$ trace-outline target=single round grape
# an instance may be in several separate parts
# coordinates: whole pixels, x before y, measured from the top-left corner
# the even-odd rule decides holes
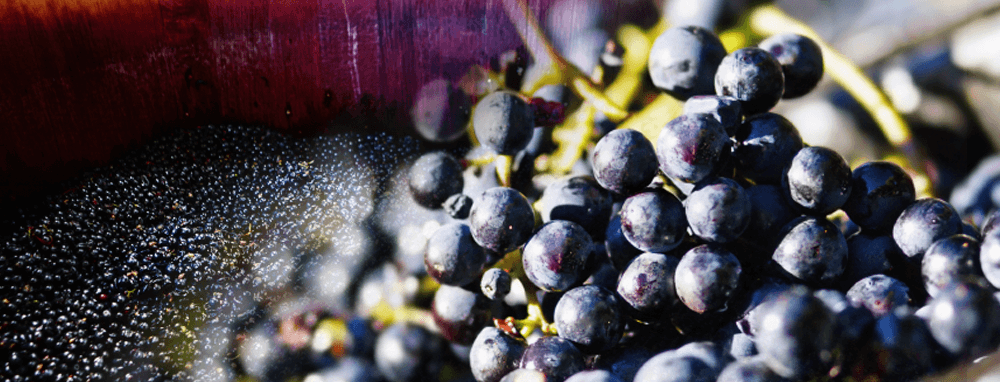
[[[678,355],[675,351],[666,351],[652,357],[644,363],[636,373],[634,382],[715,382],[716,373],[705,362],[695,357]]]
[[[655,39],[651,48],[648,61],[649,74],[655,86],[677,98],[683,100],[696,95],[713,94],[713,83],[716,71],[726,54],[725,49],[717,36],[707,29],[695,26],[682,26],[668,29]]]
[[[792,221],[783,229],[786,233],[779,243],[773,254],[772,258],[785,272],[794,277],[805,282],[821,285],[830,285],[843,274],[848,254],[846,241],[839,229],[832,223],[825,219],[811,216],[803,216]]]
[[[799,150],[805,146],[797,129],[786,119],[780,115],[772,113],[763,113],[747,117],[734,136],[736,143],[732,153],[739,174],[759,184],[779,184],[783,176],[785,170]]]
[[[506,270],[499,268],[492,268],[484,272],[481,280],[480,287],[483,294],[488,298],[492,300],[501,300],[510,292],[512,280],[510,275]]]
[[[483,192],[475,202],[469,216],[469,224],[473,238],[482,247],[498,254],[504,254],[517,248],[527,242],[534,228],[534,212],[528,200],[518,191],[510,188],[502,187],[494,187]]]
[[[641,251],[663,253],[677,247],[686,235],[687,223],[682,203],[672,194],[662,189],[647,189],[626,199],[622,206],[620,214],[623,234],[632,245]]]
[[[719,375],[717,382],[780,382],[784,380],[768,367],[762,356],[760,357],[750,357],[736,360],[735,362],[729,364]]]
[[[586,265],[591,251],[592,240],[579,224],[563,220],[555,220],[543,225],[529,240],[522,251],[522,261],[525,273],[528,279],[539,288],[546,291],[566,291],[580,281],[580,276]]]
[[[979,264],[980,248],[980,243],[968,235],[962,234],[957,234],[934,242],[924,254],[921,264],[921,273],[926,291],[931,297],[935,297],[950,284],[955,282],[975,280],[982,277],[982,269]]]
[[[640,132],[630,129],[618,129],[610,132],[599,140],[594,149],[593,160],[594,177],[601,186],[613,192],[624,195],[630,195],[648,186],[656,175],[658,170],[658,164],[655,150],[651,142]]]
[[[526,347],[524,343],[509,336],[499,329],[489,326],[482,329],[473,342],[469,355],[469,362],[474,378],[480,382],[497,382],[507,374],[517,368],[521,357]]]
[[[611,194],[603,188],[599,184],[593,177],[584,175],[565,177],[547,186],[539,201],[539,213],[544,223],[556,220],[564,220],[578,223],[593,239],[602,240],[611,214],[612,206]]]
[[[721,165],[728,157],[731,146],[731,142],[722,125],[709,114],[683,114],[668,122],[661,131],[657,140],[656,151],[660,169],[669,177],[689,183],[697,183],[718,171]]]
[[[616,345],[623,335],[625,321],[621,311],[619,301],[614,293],[602,287],[594,285],[585,285],[569,290],[560,298],[555,308],[553,319],[559,336],[570,341],[585,353],[596,354],[610,349]]]
[[[846,294],[847,299],[855,306],[864,306],[874,314],[876,318],[881,317],[892,312],[895,308],[908,305],[910,299],[908,294],[909,288],[903,283],[891,277],[880,274],[876,274],[862,279],[857,282],[850,288]]]
[[[766,247],[773,248],[778,242],[781,229],[789,222],[800,215],[789,202],[781,187],[776,185],[761,184],[749,187],[745,190],[751,206],[750,217],[742,236],[747,238],[751,238]]]
[[[520,363],[521,368],[539,371],[545,375],[548,381],[562,382],[569,377],[585,368],[584,355],[570,341],[558,336],[542,337],[528,347],[522,355]]]
[[[845,160],[836,152],[827,148],[814,146],[801,149],[793,158],[782,180],[784,187],[794,202],[800,206],[808,213],[819,216],[824,216],[838,209],[847,201],[852,189],[851,169]]]
[[[531,139],[534,127],[534,111],[517,93],[501,90],[489,94],[481,99],[476,105],[473,115],[473,126],[476,137],[480,144],[492,150],[501,155],[513,155],[525,148]]]
[[[735,98],[727,96],[704,95],[690,97],[685,103],[683,109],[683,114],[708,114],[715,118],[721,124],[728,135],[733,136],[743,120],[743,115],[740,101]]]
[[[467,195],[458,193],[460,194],[454,194],[447,199],[442,206],[445,210],[447,214],[453,218],[462,220],[468,217],[473,204],[472,198]]]
[[[617,291],[622,300],[634,310],[634,314],[645,319],[661,319],[679,301],[676,294],[674,283],[674,275],[679,261],[676,257],[657,253],[643,253],[632,260],[622,273],[618,282]]]
[[[1000,230],[992,229],[985,234],[980,249],[979,260],[982,272],[991,285],[997,288],[1000,284]]]
[[[417,94],[411,114],[411,118],[418,133],[424,138],[433,142],[451,142],[462,136],[466,130],[472,108],[471,98],[462,90],[453,86],[451,82],[445,79],[438,79],[426,83]]]
[[[758,44],[759,48],[769,52],[780,64],[784,77],[784,89],[783,98],[788,99],[800,97],[814,89],[822,77],[824,69],[823,64],[822,50],[816,42],[804,36],[791,33],[785,33],[769,37]]]
[[[903,211],[894,223],[892,235],[900,249],[910,258],[919,259],[931,244],[938,240],[961,232],[962,227],[960,216],[951,205],[941,199],[933,198],[925,198],[916,201],[905,209]]]
[[[440,330],[442,337],[453,343],[464,345],[471,345],[476,336],[489,321],[489,302],[481,295],[459,287],[447,285],[441,285],[435,293],[432,303],[432,314],[435,323]]]
[[[884,161],[875,161],[866,163],[853,170],[851,193],[847,201],[842,207],[853,222],[865,230],[872,231],[886,231],[890,229],[904,209],[915,201],[915,189],[912,179],[896,164]]]
[[[409,172],[409,187],[414,200],[419,204],[430,209],[440,209],[445,201],[451,196],[462,192],[463,182],[462,167],[456,159],[446,152],[431,152],[423,155],[414,162]]]
[[[826,374],[833,362],[837,345],[836,336],[836,318],[823,302],[813,295],[807,287],[795,286],[782,292],[761,305],[755,317],[755,343],[766,364],[776,373],[785,378],[804,380]]]
[[[972,359],[995,351],[1000,343],[1000,304],[991,291],[974,283],[958,282],[941,291],[928,305],[929,312],[928,323],[932,335],[948,352],[961,359]]]
[[[678,299],[694,312],[701,313],[725,310],[732,293],[739,285],[742,268],[736,257],[719,244],[709,244],[695,247],[684,254],[677,266],[674,276],[674,283]]]
[[[428,240],[424,261],[427,272],[436,280],[442,284],[460,286],[468,284],[476,280],[487,263],[487,256],[483,249],[473,239],[472,234],[468,225],[456,222],[447,224],[438,228]]]
[[[748,226],[752,217],[750,200],[744,189],[733,180],[722,177],[709,179],[698,185],[683,203],[687,220],[693,234],[706,241],[716,243],[726,243],[734,240],[741,235]]]
[[[896,244],[893,238],[887,235],[873,236],[864,232],[859,232],[846,239],[848,251],[847,264],[842,279],[842,285],[852,285],[863,278],[873,275],[887,273],[893,268],[890,259],[894,257],[901,258],[905,256]]]
[[[604,244],[605,250],[612,264],[616,270],[621,271],[625,269],[634,258],[643,252],[632,245],[624,235],[621,224],[621,215],[615,214],[610,221],[606,231]]]
[[[716,73],[714,81],[716,95],[731,96],[741,101],[743,111],[746,116],[766,112],[775,106],[782,97],[785,85],[785,80],[781,65],[770,53],[760,48],[750,47],[740,49],[728,54],[721,62]]]

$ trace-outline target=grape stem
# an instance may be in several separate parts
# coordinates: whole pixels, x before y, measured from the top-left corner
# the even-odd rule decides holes
[[[527,277],[523,269],[521,251],[516,250],[509,253],[494,266],[507,270],[513,279],[517,279],[522,285],[525,291],[528,315],[523,319],[515,319],[509,316],[506,320],[494,323],[502,330],[504,329],[498,326],[503,323],[514,327],[519,335],[526,336],[539,329],[546,335],[556,335],[557,333],[554,325],[545,320],[540,304],[537,298],[537,294],[539,290]]]
[[[562,84],[568,86],[582,98],[589,102],[613,121],[622,121],[628,116],[629,112],[611,101],[590,78],[560,56],[551,43],[545,36],[531,10],[528,6],[526,0],[503,0],[504,9],[519,34],[527,49],[535,60],[535,64],[542,68],[541,73],[537,78],[527,81],[522,89],[523,93],[530,95],[543,86],[554,84]]]

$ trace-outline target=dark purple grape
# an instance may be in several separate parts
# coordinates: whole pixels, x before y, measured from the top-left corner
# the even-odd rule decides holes
[[[984,238],[980,249],[979,260],[983,275],[996,289],[1000,284],[1000,230],[993,229],[986,234],[984,234]]]
[[[476,280],[487,263],[487,256],[484,250],[473,239],[469,226],[461,223],[449,223],[437,229],[429,239],[425,253],[424,261],[427,272],[436,280],[443,284],[460,286],[468,284]]]
[[[414,199],[420,205],[430,209],[440,209],[445,201],[451,196],[462,192],[463,182],[462,167],[456,159],[446,152],[431,152],[423,155],[414,162],[409,172],[409,188]]]
[[[436,379],[443,363],[443,355],[445,351],[445,345],[442,339],[422,327],[410,323],[400,322],[390,326],[381,333],[376,341],[374,357],[376,366],[383,377],[393,382],[412,382]]]
[[[442,206],[447,214],[454,219],[464,220],[469,217],[473,203],[472,198],[467,195],[458,193],[460,194],[454,194],[447,199]]]
[[[682,356],[673,351],[666,351],[654,356],[645,362],[635,374],[634,382],[714,382],[716,375],[713,369],[700,359],[690,356]]]
[[[478,382],[497,382],[507,374],[517,368],[521,357],[526,347],[524,343],[509,336],[499,329],[492,327],[485,327],[479,332],[470,349],[469,362],[473,375]]]
[[[594,285],[585,285],[568,290],[559,300],[554,310],[554,323],[559,336],[570,341],[582,351],[591,354],[600,353],[610,349],[616,345],[622,337],[625,321],[621,311],[620,302],[614,293],[602,287]]]
[[[678,246],[686,235],[687,223],[682,203],[672,194],[662,189],[647,189],[632,196],[625,200],[620,213],[623,233],[626,239],[636,248],[642,251],[664,253]]]
[[[584,355],[570,341],[556,335],[555,337],[544,337],[531,344],[523,353],[520,363],[521,368],[539,371],[547,377],[547,381],[562,382],[569,377],[585,368]]]
[[[837,345],[836,336],[837,323],[834,315],[821,300],[811,294],[808,288],[801,286],[796,286],[782,292],[764,303],[754,318],[755,342],[767,365],[780,376],[798,380],[808,379],[826,374],[833,365]]]
[[[678,99],[684,100],[692,96],[713,94],[713,82],[716,75],[716,71],[726,54],[725,49],[717,36],[707,29],[695,26],[671,27],[656,38],[650,51],[648,63],[649,73],[654,85]]]
[[[622,380],[627,381],[632,381],[637,371],[654,353],[645,346],[631,344],[619,343],[618,346],[598,356],[596,361],[595,368],[609,371]]]
[[[683,114],[708,114],[714,117],[723,127],[729,136],[733,136],[743,120],[743,116],[740,102],[735,98],[727,96],[704,95],[690,97],[685,103],[683,109]]]
[[[763,357],[747,357],[749,358],[740,359],[728,365],[719,375],[717,382],[782,382],[784,380],[768,367]]]
[[[749,187],[745,190],[751,206],[750,219],[742,236],[755,241],[766,247],[771,248],[778,243],[780,230],[790,221],[799,216],[798,212],[790,205],[781,187],[776,185],[763,184]]]
[[[620,215],[615,214],[612,218],[606,231],[604,245],[608,257],[615,269],[620,271],[624,270],[631,260],[643,252],[634,247],[623,234]]]
[[[580,175],[563,178],[546,187],[539,201],[540,208],[539,212],[543,222],[547,223],[556,220],[572,221],[580,225],[593,239],[602,240],[611,214],[612,206],[611,194],[599,185],[593,177]]]
[[[692,341],[674,350],[674,352],[677,356],[688,357],[693,357],[699,359],[712,369],[715,374],[719,373],[726,365],[731,360],[723,352],[723,348],[717,343],[710,341]]]
[[[792,221],[783,229],[786,233],[779,243],[773,254],[772,259],[788,274],[798,279],[808,283],[820,285],[830,285],[843,274],[847,260],[848,254],[846,241],[840,231],[834,224],[823,218],[808,216],[803,216]]]
[[[804,209],[807,213],[819,216],[824,216],[840,208],[847,200],[851,193],[851,170],[846,161],[837,153],[830,149],[822,147],[807,147],[800,150],[793,158],[782,180],[783,186],[790,195],[790,199]]]
[[[906,208],[899,216],[894,224],[892,235],[900,249],[910,258],[919,259],[933,242],[961,232],[962,227],[959,215],[951,205],[941,199],[933,198],[924,198],[917,201]]]
[[[709,114],[683,114],[667,123],[660,133],[656,145],[656,151],[660,169],[669,177],[689,183],[697,183],[709,176],[714,174],[720,169],[721,165],[728,157],[728,152],[731,147],[731,142],[722,125]]]
[[[465,133],[472,108],[472,100],[464,91],[453,86],[451,82],[445,79],[439,79],[426,83],[418,93],[411,114],[414,126],[419,134],[424,138],[433,142],[448,142],[456,140]]]
[[[744,114],[751,115],[766,112],[775,106],[783,95],[785,83],[781,65],[769,52],[755,47],[749,47],[740,49],[728,54],[721,62],[716,73],[714,81],[715,93],[720,96],[731,96],[741,101]]]
[[[927,322],[912,314],[903,314],[897,310],[880,318],[874,326],[874,338],[879,350],[879,367],[884,370],[886,379],[893,380],[914,380],[935,371],[936,354],[941,348],[930,332]]]
[[[1000,343],[1000,304],[991,291],[974,283],[958,282],[941,291],[928,305],[929,312],[928,325],[933,336],[944,348],[959,359],[972,359],[995,351]]]
[[[687,220],[693,234],[706,241],[717,243],[726,243],[734,240],[741,235],[748,226],[751,218],[751,202],[743,188],[733,180],[726,178],[713,178],[699,184],[683,203]]]
[[[481,279],[480,288],[483,294],[488,298],[492,300],[502,300],[510,292],[512,280],[510,275],[506,270],[498,268],[492,268],[484,272]]]
[[[925,289],[932,298],[937,296],[949,284],[960,281],[972,281],[983,277],[982,269],[979,263],[980,249],[980,243],[968,235],[958,234],[934,242],[924,254],[921,264],[921,272]]]
[[[662,319],[671,308],[679,302],[674,285],[674,273],[680,260],[675,257],[657,253],[643,253],[632,260],[622,273],[617,285],[617,292],[624,302],[633,309],[633,314],[642,319]]]
[[[576,373],[567,379],[566,382],[625,382],[622,379],[609,371],[597,369],[595,370],[587,370]]]
[[[499,254],[505,254],[527,242],[534,228],[534,212],[528,200],[519,192],[510,188],[496,187],[484,191],[475,202],[469,217],[469,224],[473,238],[482,247]]]
[[[747,117],[734,136],[736,143],[732,153],[738,173],[758,184],[779,184],[786,168],[790,165],[793,158],[804,146],[803,141],[797,129],[786,119],[778,114],[770,113],[764,113]]]
[[[875,317],[881,317],[892,312],[897,307],[908,306],[910,299],[908,293],[909,289],[905,284],[893,278],[880,274],[876,274],[862,279],[855,283],[846,294],[847,298],[853,306],[864,306],[873,313]]]
[[[658,164],[655,150],[651,142],[640,132],[630,129],[618,129],[610,132],[600,139],[594,149],[593,160],[594,177],[601,186],[613,192],[624,195],[630,195],[648,186],[656,175],[658,170]]]
[[[677,298],[695,313],[701,313],[725,310],[731,295],[739,284],[742,268],[736,257],[720,245],[709,244],[696,247],[686,252],[679,262],[674,274],[674,285],[676,289]]]
[[[534,121],[535,117],[533,109],[516,93],[508,91],[495,91],[482,98],[476,105],[473,115],[473,126],[476,137],[480,144],[502,155],[513,155],[525,148],[531,139],[534,127]]]
[[[435,293],[432,305],[432,314],[435,322],[440,329],[442,337],[453,343],[464,345],[471,345],[476,336],[484,326],[488,324],[490,320],[488,300],[481,295],[456,286],[441,285]]]
[[[529,240],[523,249],[522,260],[525,274],[530,281],[542,290],[549,291],[566,291],[582,280],[581,276],[590,256],[592,241],[590,237],[581,226],[573,222],[562,220],[554,220],[542,226]]]
[[[842,279],[842,285],[851,285],[868,276],[887,273],[893,268],[890,259],[894,257],[900,258],[905,256],[896,244],[893,238],[887,235],[877,236],[872,236],[863,231],[846,238],[848,251],[847,264]]]
[[[851,195],[842,207],[852,221],[864,230],[882,232],[890,229],[904,209],[915,201],[915,189],[911,178],[896,164],[883,161],[867,162],[852,171],[852,180]]]
[[[824,70],[822,52],[818,44],[809,38],[794,33],[786,33],[772,36],[757,44],[760,48],[767,51],[780,63],[784,78],[784,89],[783,98],[788,99],[800,97],[814,89],[822,77]]]

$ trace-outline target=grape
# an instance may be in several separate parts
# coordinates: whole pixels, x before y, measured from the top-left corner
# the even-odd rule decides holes
[[[784,89],[783,98],[788,99],[801,97],[816,87],[823,74],[823,61],[822,50],[816,42],[806,37],[791,33],[773,35],[758,44],[760,48],[768,52],[780,63],[784,78]]]
[[[580,276],[588,260],[590,254],[592,241],[588,234],[577,224],[569,221],[555,220],[544,225],[535,233],[524,247],[522,258],[525,274],[531,282],[543,290],[548,291],[566,291],[581,280]]]
[[[725,310],[730,296],[739,284],[742,268],[736,257],[719,245],[708,244],[695,247],[684,254],[676,268],[674,276],[674,283],[678,299],[694,312],[701,313]]]
[[[684,213],[683,206],[676,196],[662,189],[647,189],[626,199],[620,211],[622,232],[626,239],[636,248],[642,251],[663,253],[677,247],[686,235],[687,222]]]
[[[678,355],[676,352],[668,351],[654,356],[644,363],[641,368],[637,371],[634,380],[636,382],[649,382],[656,381],[679,382],[683,381],[696,382],[711,382],[715,380],[715,374],[712,368],[703,361],[695,357]]]
[[[623,333],[625,321],[621,313],[619,300],[614,293],[602,287],[594,285],[586,285],[571,289],[560,298],[555,308],[554,315],[554,322],[559,336],[570,341],[585,353],[600,353],[610,349],[617,344]]]
[[[735,98],[727,96],[702,95],[691,97],[684,103],[683,114],[708,114],[715,118],[721,124],[728,135],[733,136],[743,120],[743,116],[740,102]]]
[[[469,217],[469,224],[474,241],[484,248],[497,253],[504,254],[524,244],[529,238],[534,227],[534,213],[527,199],[519,192],[510,188],[496,187],[484,191],[475,202]]]
[[[435,293],[432,305],[432,311],[434,320],[441,332],[441,336],[450,342],[463,345],[471,345],[481,328],[489,322],[489,306],[487,300],[481,295],[456,286],[442,285]]]
[[[585,366],[583,354],[569,341],[561,337],[542,337],[532,344],[524,351],[520,363],[520,368],[535,370],[544,374],[548,381],[561,382],[574,374],[583,370]]]
[[[679,260],[675,257],[657,253],[643,253],[633,259],[623,271],[618,282],[617,291],[624,303],[631,307],[638,318],[652,319],[661,318],[679,302],[674,285],[674,274]]]
[[[455,219],[466,219],[471,211],[473,202],[472,198],[464,194],[453,194],[444,202],[443,207],[448,215]]]
[[[728,136],[720,123],[710,115],[704,114],[683,114],[669,122],[660,132],[656,146],[656,151],[660,168],[667,176],[688,183],[698,183],[707,177],[716,173],[723,162],[727,157],[723,154],[730,150],[731,144]]]
[[[812,295],[807,287],[796,286],[781,293],[763,304],[755,318],[755,342],[766,364],[777,374],[785,378],[798,379],[806,379],[824,374],[828,371],[834,361],[833,356],[836,349],[836,319],[822,301]]]
[[[426,83],[417,94],[415,103],[411,111],[411,117],[418,133],[427,140],[434,142],[448,142],[455,141],[465,133],[465,128],[469,120],[472,103],[470,97],[461,90],[453,86],[451,82],[445,79],[438,79]]]
[[[893,224],[905,208],[912,204],[915,200],[915,192],[912,179],[897,165],[890,162],[877,161],[863,164],[852,171],[852,184],[850,196],[842,208],[853,221],[865,230],[876,231],[887,231]]]
[[[484,146],[501,155],[513,155],[525,148],[531,139],[534,126],[534,113],[528,104],[518,94],[508,91],[496,91],[484,97],[477,103],[472,117],[474,130],[477,140]]]
[[[622,195],[630,195],[647,187],[656,175],[658,169],[656,153],[652,143],[637,131],[629,129],[619,129],[609,133],[599,140],[594,150],[593,158],[594,176],[599,184],[606,189]]]
[[[625,269],[633,258],[643,252],[633,246],[624,235],[621,224],[621,216],[617,214],[611,220],[605,235],[604,247],[613,267],[617,270],[621,271]]]
[[[738,360],[728,365],[720,374],[717,380],[719,382],[781,382],[783,379],[772,371],[767,365],[762,357],[749,357],[749,358]]]
[[[860,232],[846,239],[848,251],[847,264],[841,281],[846,285],[851,285],[864,278],[876,274],[888,273],[893,268],[890,258],[904,258],[905,256],[890,235],[874,236]]]
[[[979,263],[980,246],[978,241],[967,235],[957,234],[934,242],[925,253],[921,264],[921,273],[923,277],[923,284],[931,297],[935,297],[951,283],[962,281],[975,281],[975,279],[982,278],[982,269]]]
[[[720,96],[731,96],[741,101],[743,113],[750,115],[766,112],[773,108],[782,97],[785,85],[785,81],[781,64],[768,52],[758,48],[749,47],[740,49],[728,54],[720,63],[714,79],[715,93]]]
[[[782,180],[783,185],[793,201],[810,214],[821,216],[825,216],[838,209],[846,202],[851,193],[851,170],[845,160],[833,150],[821,147],[808,147],[800,150],[794,157]]]
[[[772,257],[775,262],[788,274],[804,282],[822,285],[828,285],[832,283],[843,274],[848,255],[846,241],[840,231],[830,222],[824,219],[808,216],[803,216],[792,221],[784,228],[787,232],[781,240]]]
[[[908,287],[900,281],[884,275],[876,274],[860,280],[852,286],[846,295],[847,299],[855,306],[864,306],[874,314],[876,318],[884,316],[892,312],[896,307],[907,306],[909,302]]]
[[[804,145],[800,134],[788,120],[778,114],[770,113],[764,113],[747,117],[734,136],[736,143],[732,153],[738,172],[743,176],[760,184],[778,184],[781,180],[785,169],[790,165],[793,158]]]
[[[683,203],[687,220],[693,234],[706,241],[716,243],[726,243],[734,240],[742,234],[749,224],[752,216],[750,200],[743,188],[733,180],[726,178],[716,178],[707,180],[699,184]]]
[[[923,254],[935,241],[961,232],[962,227],[960,217],[953,207],[943,200],[932,198],[925,198],[916,201],[905,209],[896,220],[893,227],[892,235],[900,249],[910,258],[920,259]]]
[[[973,283],[959,282],[950,285],[928,304],[930,315],[927,321],[932,335],[948,352],[961,359],[968,359],[978,357],[994,351],[1000,343],[1000,304],[989,290]]]
[[[378,337],[375,347],[375,363],[380,373],[387,379],[394,382],[421,381],[435,378],[442,365],[442,355],[444,348],[444,344],[441,338],[436,336],[422,327],[407,323],[396,323],[384,330]]]
[[[656,87],[682,100],[697,95],[713,94],[713,81],[718,67],[726,52],[720,40],[710,31],[704,28],[693,26],[669,28],[655,39],[649,55],[648,65],[650,76]]]
[[[492,300],[497,300],[502,299],[510,292],[511,284],[511,277],[507,271],[497,268],[492,268],[483,273],[480,286],[483,293],[486,297]]]
[[[780,237],[778,236],[782,227],[793,219],[799,216],[786,197],[780,186],[763,184],[749,187],[745,190],[751,206],[750,217],[746,228],[743,233],[743,237],[751,238],[768,247],[776,245]]]
[[[505,375],[516,368],[526,347],[523,343],[508,336],[499,329],[492,327],[485,327],[477,335],[470,350],[469,361],[475,379],[480,382],[497,382]]]
[[[543,222],[550,222],[554,220],[563,220],[575,222],[585,229],[592,238],[602,241],[606,225],[610,218],[612,202],[610,193],[603,189],[593,177],[587,176],[571,176],[559,180],[546,187],[539,201],[541,207],[539,212]]]
[[[428,273],[438,281],[444,284],[460,286],[468,284],[476,280],[486,264],[487,256],[483,249],[474,241],[469,226],[461,223],[449,223],[437,229],[428,241],[424,262]]]
[[[566,380],[568,382],[623,382],[622,379],[608,371],[604,370],[584,370],[573,375]]]
[[[447,198],[455,194],[461,193],[463,185],[462,170],[461,165],[449,154],[442,152],[431,152],[423,155],[413,164],[409,173],[409,187],[415,201],[426,208],[439,209]]]

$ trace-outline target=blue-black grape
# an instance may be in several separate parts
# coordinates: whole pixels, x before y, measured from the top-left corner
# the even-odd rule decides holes
[[[842,207],[853,222],[865,230],[882,232],[890,229],[904,209],[915,201],[915,190],[913,182],[909,175],[904,172],[902,168],[891,162],[879,161],[865,163],[853,170],[851,193],[848,199]]]
[[[556,220],[572,221],[580,225],[593,239],[602,240],[611,214],[612,206],[611,194],[599,185],[593,177],[584,175],[579,175],[562,178],[546,187],[539,201],[540,208],[539,212],[543,222],[547,223]]]
[[[737,130],[734,137],[736,144],[732,152],[736,168],[739,174],[759,184],[778,184],[781,180],[785,170],[800,149],[804,147],[803,141],[797,129],[786,119],[780,115],[772,113],[764,113],[747,117]]]
[[[707,114],[683,114],[667,123],[660,133],[656,145],[656,151],[660,169],[669,177],[689,183],[697,183],[718,171],[727,158],[732,145],[728,135],[719,121]]]
[[[819,285],[830,285],[840,277],[844,271],[848,254],[846,241],[839,229],[832,223],[825,219],[809,216],[803,216],[792,221],[783,229],[786,233],[779,243],[773,254],[772,259],[788,274],[804,282]]]
[[[484,191],[474,203],[469,219],[469,224],[473,238],[482,247],[499,254],[504,254],[524,244],[529,238],[534,228],[534,212],[528,200],[518,191],[510,188],[496,187]]]
[[[458,193],[460,194],[454,194],[447,199],[442,206],[447,214],[453,218],[462,220],[467,218],[471,210],[473,203],[472,198],[467,195]]]
[[[544,225],[532,236],[524,247],[522,254],[522,261],[526,277],[534,284],[545,291],[566,291],[582,280],[580,277],[586,265],[591,252],[592,240],[580,225],[573,222],[562,220],[554,220]]]
[[[606,370],[596,369],[594,370],[585,370],[577,373],[568,378],[565,382],[624,382],[624,380],[616,375]]]
[[[742,268],[737,258],[722,246],[717,244],[709,244],[696,247],[686,252],[679,262],[674,274],[674,284],[678,299],[694,312],[701,313],[725,310],[732,293],[739,285]]]
[[[741,235],[748,226],[752,217],[750,200],[744,189],[736,182],[727,178],[713,178],[704,181],[696,187],[694,191],[683,202],[688,223],[694,235],[708,242],[721,243],[726,243],[734,240]]]
[[[451,142],[462,136],[466,130],[472,108],[472,100],[465,92],[454,86],[447,79],[437,79],[425,84],[417,94],[411,115],[416,131],[427,140],[434,142]]]
[[[621,274],[617,288],[617,292],[624,302],[632,308],[633,315],[641,319],[661,319],[679,302],[674,285],[674,273],[680,260],[675,257],[657,253],[643,253],[632,260]]]
[[[437,326],[441,331],[441,336],[452,343],[470,346],[482,327],[489,323],[489,304],[487,299],[479,293],[469,291],[460,287],[445,285],[441,285],[435,293],[432,305],[432,315]]]
[[[1000,284],[1000,230],[992,229],[985,234],[980,249],[979,260],[982,272],[991,285],[997,288]]]
[[[376,365],[380,373],[387,379],[393,382],[412,382],[436,379],[443,363],[443,355],[445,351],[445,346],[442,339],[420,326],[411,323],[399,322],[388,327],[381,333],[376,341],[374,357]]]
[[[480,382],[496,382],[518,367],[522,355],[526,347],[524,343],[509,336],[501,330],[494,327],[485,327],[479,333],[475,339],[470,350],[469,362],[474,378]]]
[[[718,377],[717,382],[781,382],[785,380],[768,367],[762,356],[750,357],[743,359],[739,359],[725,367]]]
[[[443,284],[460,286],[468,284],[476,280],[487,263],[487,256],[484,250],[475,241],[468,225],[456,222],[447,224],[438,228],[428,240],[424,261],[427,272],[439,282]]]
[[[585,285],[568,290],[559,300],[554,311],[554,323],[559,336],[570,341],[583,352],[593,354],[602,352],[610,349],[618,343],[623,334],[625,320],[622,314],[619,300],[614,293],[602,287],[594,285]]]
[[[632,245],[624,235],[621,223],[621,215],[615,214],[610,221],[605,234],[604,248],[611,263],[617,271],[623,271],[628,265],[631,260],[643,252]]]
[[[513,155],[525,148],[531,139],[533,133],[535,116],[532,108],[517,93],[501,90],[489,94],[481,99],[476,105],[473,115],[473,126],[476,137],[480,144],[502,155]]]
[[[982,277],[982,269],[979,264],[980,250],[980,243],[970,236],[963,234],[957,234],[934,242],[925,253],[921,262],[921,273],[923,280],[923,284],[928,294],[932,297],[936,297],[942,289],[946,288],[949,284],[960,281],[974,281]]]
[[[483,294],[488,298],[492,300],[499,300],[504,298],[510,292],[512,280],[510,275],[506,270],[498,268],[492,268],[484,272],[480,284],[480,288]]]
[[[780,293],[760,306],[760,310],[755,316],[755,342],[767,365],[780,376],[791,379],[804,380],[826,374],[833,365],[835,353],[837,349],[836,331],[837,327],[835,315],[804,286],[795,286]]]
[[[824,216],[840,208],[847,200],[851,193],[852,185],[851,170],[846,161],[836,152],[830,149],[822,147],[807,147],[800,150],[793,158],[782,179],[783,186],[790,195],[790,199],[804,209],[807,213],[819,216]]]
[[[781,64],[768,52],[759,48],[749,47],[740,49],[728,54],[721,62],[715,75],[714,84],[716,94],[722,96],[731,96],[741,101],[744,114],[751,115],[766,112],[775,106],[782,97],[784,90],[785,82]]]
[[[872,275],[888,273],[893,268],[891,259],[894,257],[899,258],[905,257],[891,236],[885,235],[873,236],[865,232],[859,232],[846,239],[848,251],[847,264],[841,281],[843,285],[851,285],[864,278]]]
[[[892,312],[895,308],[909,305],[910,298],[908,293],[909,289],[905,284],[900,281],[885,275],[877,274],[862,279],[855,283],[846,293],[846,297],[853,306],[864,306],[869,310],[877,317],[881,317]]]
[[[822,77],[824,69],[821,49],[816,42],[804,36],[791,33],[785,33],[769,37],[758,44],[760,48],[769,52],[780,64],[784,77],[784,89],[783,98],[788,99],[800,97],[811,91],[818,83]]]
[[[704,95],[690,97],[685,103],[683,109],[683,114],[709,114],[719,121],[728,135],[733,136],[743,120],[743,115],[740,102],[735,98],[727,96]]]
[[[634,382],[711,382],[715,381],[716,374],[712,368],[699,358],[691,356],[683,356],[674,351],[666,351],[654,356],[645,362],[635,374]]]
[[[649,74],[655,86],[677,98],[683,100],[692,96],[713,94],[713,82],[718,68],[726,54],[725,49],[717,36],[707,29],[694,26],[670,28],[657,37],[651,48],[648,62]]]
[[[995,351],[1000,343],[1000,304],[991,291],[974,283],[956,282],[940,292],[928,305],[929,312],[928,325],[933,336],[946,350],[959,359],[972,359]]]
[[[414,199],[419,204],[430,209],[440,209],[445,201],[451,196],[462,192],[463,182],[462,167],[456,159],[446,152],[431,152],[423,155],[414,162],[409,172],[409,188]]]
[[[655,150],[652,143],[640,132],[630,129],[618,129],[610,132],[600,139],[594,149],[593,160],[594,177],[601,186],[613,192],[624,195],[630,195],[648,186],[656,175],[658,170],[658,164]]]
[[[584,355],[570,341],[558,336],[540,338],[529,346],[522,355],[520,363],[521,368],[539,371],[547,377],[547,381],[562,382],[567,378],[585,368]]]
[[[664,253],[677,247],[686,235],[687,223],[683,206],[677,197],[663,189],[651,188],[638,193],[625,200],[620,211],[622,231],[626,239],[636,248],[642,251]]]
[[[919,259],[927,249],[936,241],[961,232],[962,226],[960,217],[955,209],[945,201],[935,198],[925,198],[916,201],[905,209],[903,211],[894,223],[892,235],[900,249],[910,258]]]
[[[751,208],[749,223],[743,233],[743,237],[750,238],[766,247],[773,247],[778,242],[781,229],[793,219],[800,215],[789,202],[781,187],[776,185],[761,184],[749,187],[745,189]]]

